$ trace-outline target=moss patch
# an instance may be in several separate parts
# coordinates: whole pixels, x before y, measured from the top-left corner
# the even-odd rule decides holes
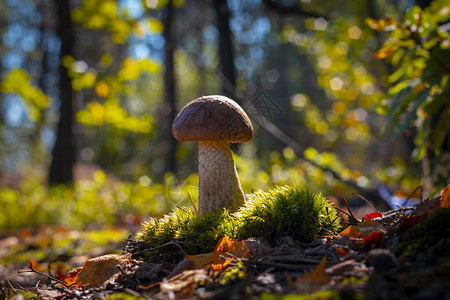
[[[442,208],[430,215],[410,229],[405,235],[397,246],[393,250],[394,253],[398,255],[414,255],[425,252],[430,250],[430,248],[436,246],[439,241],[449,238],[450,234],[449,219],[450,221],[450,209]]]
[[[233,238],[244,239],[251,237],[260,237],[275,245],[283,236],[289,236],[299,241],[306,242],[312,241],[314,237],[328,234],[317,224],[317,220],[324,227],[332,231],[338,230],[341,224],[337,219],[332,225],[330,220],[335,220],[336,212],[330,203],[321,194],[317,194],[309,190],[295,187],[284,186],[265,191],[258,191],[248,196],[246,203],[235,213],[231,215],[225,210],[199,216],[195,216],[191,210],[186,208],[177,208],[169,214],[160,219],[153,218],[144,224],[142,230],[138,235],[138,240],[143,241],[151,248],[174,240],[191,243],[200,243],[208,248],[213,248],[220,238],[227,235]],[[205,248],[190,246],[185,248],[192,253],[204,252]]]

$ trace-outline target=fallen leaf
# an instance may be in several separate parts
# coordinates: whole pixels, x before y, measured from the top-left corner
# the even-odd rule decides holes
[[[338,234],[341,236],[345,236],[352,237],[358,236],[356,235],[360,234],[359,228],[356,226],[349,226]]]
[[[377,218],[382,217],[382,214],[379,212],[373,212],[375,213],[371,213],[367,215],[363,218],[363,221],[370,219],[371,220]]]
[[[360,232],[364,235],[369,235],[373,232],[383,232],[385,231],[383,227],[376,221],[369,219],[358,224],[357,226]]]
[[[298,291],[308,292],[316,290],[320,288],[324,285],[330,283],[330,279],[326,273],[325,269],[326,261],[326,256],[324,256],[321,261],[314,270],[302,276],[297,277],[293,285]]]
[[[120,271],[116,266],[120,264],[123,268],[126,263],[130,258],[130,254],[125,254],[121,255],[117,254],[110,254],[94,258],[87,261],[81,271],[79,272],[78,277],[76,284],[80,284],[84,287],[92,288],[93,287],[99,287],[112,280],[116,278]]]
[[[347,253],[344,249],[340,247],[336,247],[335,250],[341,257],[343,257],[347,255]]]
[[[441,201],[439,198],[436,198],[432,199],[426,200],[419,204],[414,211],[415,216],[418,216],[416,217],[427,215],[432,213],[441,207]]]
[[[440,207],[443,208],[450,208],[450,186],[449,184],[446,188],[445,187],[441,193],[440,202]]]
[[[83,268],[81,267],[80,267],[73,270],[68,273],[67,277],[63,280],[66,285],[73,287],[77,287],[81,286],[81,283],[77,284],[75,284],[78,279],[78,275]]]
[[[364,237],[364,241],[368,246],[375,245],[379,244],[379,243],[383,242],[384,238],[384,233],[382,232],[374,231],[376,232],[372,232],[369,236]]]
[[[330,277],[337,276],[342,276],[346,274],[344,273],[352,272],[354,268],[354,265],[357,263],[355,259],[350,259],[337,264],[332,266],[325,269],[326,274]]]
[[[214,251],[209,253],[194,255],[186,255],[185,259],[190,261],[194,263],[194,268],[198,269],[207,266],[211,266],[212,269],[216,271],[220,271],[230,264],[235,258],[243,258],[249,253],[249,249],[246,245],[244,241],[239,241],[226,236],[219,240],[216,246]],[[189,265],[189,263],[185,262],[185,265]]]
[[[422,216],[418,216],[408,217],[403,220],[398,230],[397,229],[397,234],[398,236],[402,236],[412,227],[417,224],[425,218],[425,215],[420,215]]]
[[[203,269],[198,269],[196,270],[188,270],[181,273],[169,279],[164,279],[160,284],[160,295],[168,294],[170,299],[181,298],[182,295],[188,295],[197,288],[199,282],[210,282],[213,280],[207,275],[207,271]]]
[[[32,268],[37,271],[41,271],[42,269],[40,265],[32,258],[30,260],[29,266],[30,264]]]

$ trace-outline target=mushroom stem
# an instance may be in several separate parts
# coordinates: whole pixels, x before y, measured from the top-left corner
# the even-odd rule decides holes
[[[215,211],[221,208],[227,208],[231,212],[235,212],[244,202],[245,197],[240,183],[238,177],[228,142],[221,140],[214,140],[210,141],[199,141],[198,167],[199,183],[199,197],[198,210],[200,214]]]

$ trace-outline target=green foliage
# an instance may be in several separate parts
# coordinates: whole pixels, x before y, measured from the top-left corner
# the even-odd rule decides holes
[[[137,238],[143,241],[151,248],[174,240],[192,243],[200,243],[209,248],[213,248],[219,239],[225,235],[239,239],[246,239],[250,237],[261,237],[274,244],[278,242],[283,236],[290,236],[298,241],[309,242],[316,236],[327,234],[316,222],[311,215],[324,227],[332,231],[338,229],[340,224],[338,219],[331,225],[330,220],[336,219],[336,212],[325,198],[308,190],[285,186],[266,191],[258,191],[249,195],[245,205],[235,213],[230,215],[226,210],[211,213],[200,216],[195,216],[190,209],[177,207],[174,211],[160,219],[154,218],[143,224],[142,230],[138,233]],[[187,246],[191,253],[200,251],[202,248]],[[328,214],[325,208],[328,207]]]
[[[382,47],[374,56],[379,59],[384,59],[395,67],[395,71],[388,78],[388,82],[391,86],[388,91],[389,101],[384,102],[379,111],[386,114],[397,136],[403,134],[413,126],[417,131],[415,141],[416,149],[414,153],[416,160],[424,159],[431,150],[438,159],[431,163],[431,168],[445,163],[440,160],[446,150],[444,145],[450,125],[450,71],[449,67],[450,49],[450,35],[449,31],[438,25],[449,21],[450,15],[450,6],[446,0],[436,0],[423,10],[419,6],[414,6],[404,15],[402,20],[398,22],[389,18],[377,21],[368,18],[367,22],[373,29],[389,32],[389,37],[384,43]],[[446,178],[434,179],[439,184],[447,184]],[[449,166],[450,162],[444,162]]]
[[[41,120],[42,110],[48,107],[51,103],[51,98],[49,97],[38,88],[31,84],[31,77],[25,70],[18,68],[10,71],[4,76],[3,80],[0,84],[0,92],[5,93],[14,93],[19,95],[24,102],[28,111],[29,116],[31,120],[36,121]]]
[[[60,186],[48,188],[39,181],[43,179],[38,177],[30,172],[29,177],[22,182],[19,189],[4,188],[0,190],[0,216],[0,228],[5,229],[31,227],[42,225],[64,225],[76,228],[82,228],[90,224],[114,225],[124,220],[128,215],[137,216],[160,215],[171,208],[176,204],[188,203],[187,193],[193,193],[191,182],[187,181],[184,185],[179,186],[168,176],[163,183],[151,183],[147,177],[137,183],[119,182],[108,179],[103,172],[97,171],[93,181],[85,180],[75,182],[74,187]]]
[[[119,11],[118,2],[113,0],[98,0],[94,1],[90,0],[82,1],[81,6],[74,9],[71,13],[71,17],[74,22],[80,23],[85,27],[91,29],[107,29],[111,34],[115,43],[123,44],[127,41],[132,31],[133,21],[125,18],[125,16]]]

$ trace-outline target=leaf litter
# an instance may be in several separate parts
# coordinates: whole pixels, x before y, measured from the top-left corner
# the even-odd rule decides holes
[[[177,263],[170,261],[151,262],[142,250],[146,247],[139,242],[128,240],[125,253],[104,255],[87,260],[83,267],[74,269],[63,278],[64,285],[49,275],[45,280],[40,275],[35,286],[26,288],[16,283],[17,276],[11,276],[8,283],[0,282],[2,286],[8,286],[14,291],[26,290],[46,299],[102,298],[118,292],[149,298],[168,299],[197,297],[212,299],[226,295],[239,299],[267,297],[274,295],[306,294],[313,295],[322,291],[331,291],[323,299],[330,299],[345,295],[362,296],[368,299],[396,298],[425,299],[429,296],[442,299],[448,296],[448,287],[450,259],[450,236],[448,227],[449,215],[449,186],[439,196],[425,200],[418,204],[383,212],[373,212],[359,220],[350,212],[352,223],[336,235],[319,238],[308,244],[301,243],[289,237],[281,237],[276,245],[270,245],[266,241],[256,238],[240,241],[225,237],[220,240],[212,252],[195,255],[183,254],[183,259]],[[437,235],[428,249],[423,249],[415,244],[415,239],[424,235]],[[30,264],[29,272],[46,272],[34,259]],[[420,240],[419,244],[431,242]],[[183,244],[177,244],[182,250]]]

